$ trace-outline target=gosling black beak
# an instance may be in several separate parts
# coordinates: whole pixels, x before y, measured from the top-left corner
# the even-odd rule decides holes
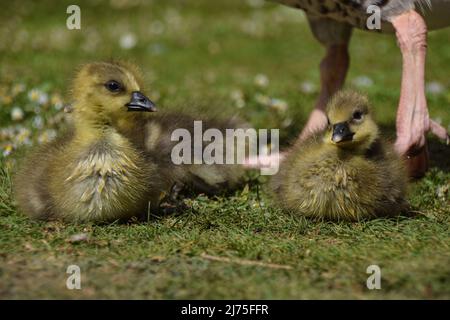
[[[138,111],[153,112],[157,111],[157,110],[154,104],[150,99],[140,92],[135,90],[132,94],[130,102],[129,102],[124,106],[128,106],[128,111]]]
[[[350,141],[353,139],[354,133],[350,131],[350,129],[347,122],[342,122],[333,125],[333,131],[332,138],[331,138],[333,142],[338,143],[345,141]]]

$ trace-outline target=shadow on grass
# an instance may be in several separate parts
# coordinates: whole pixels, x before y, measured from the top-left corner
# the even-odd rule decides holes
[[[429,144],[430,162],[430,167],[435,167],[445,172],[450,172],[450,145],[447,145],[443,142],[435,138],[431,138],[427,140]]]
[[[435,137],[430,136],[429,135],[427,139],[430,157],[430,168],[435,167],[439,170],[446,172],[450,172],[450,146]],[[385,138],[392,143],[395,142],[395,136],[396,138],[395,129],[395,125],[380,124],[380,130]]]

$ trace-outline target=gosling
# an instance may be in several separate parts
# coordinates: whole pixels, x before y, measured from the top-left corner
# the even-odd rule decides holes
[[[157,166],[149,162],[141,151],[126,137],[120,132],[133,126],[137,119],[149,116],[146,112],[156,111],[154,104],[141,92],[142,82],[138,71],[135,67],[121,63],[98,62],[85,65],[78,72],[73,82],[71,92],[73,100],[73,128],[53,142],[42,146],[27,158],[15,179],[15,195],[20,209],[31,217],[48,220],[59,219],[72,222],[107,222],[125,219],[147,212],[148,204],[156,204],[165,186],[163,179],[157,172]]]
[[[392,216],[402,212],[408,207],[405,198],[407,183],[407,174],[403,162],[396,154],[391,145],[380,138],[378,127],[372,117],[367,97],[351,91],[344,91],[336,94],[327,105],[328,128],[306,141],[295,146],[281,165],[279,174],[273,178],[271,184],[275,200],[281,208],[288,212],[322,220],[341,220],[354,221],[382,216]]]
[[[169,193],[173,195],[181,191],[197,194],[202,193],[213,195],[229,192],[239,187],[245,182],[248,170],[241,164],[221,164],[214,161],[232,152],[232,148],[248,148],[248,141],[232,145],[224,144],[217,154],[214,150],[211,159],[202,159],[203,151],[207,150],[209,143],[202,138],[201,145],[201,150],[195,150],[194,141],[196,135],[195,122],[201,121],[202,132],[196,134],[201,135],[210,128],[226,137],[226,129],[248,129],[248,124],[234,117],[230,119],[223,119],[212,115],[204,116],[197,113],[178,111],[163,111],[155,114],[150,117],[138,117],[131,125],[121,128],[121,133],[136,145],[139,149],[143,150],[148,161],[157,165],[159,174],[172,183]],[[181,137],[176,136],[181,130],[191,138],[190,142]],[[183,144],[183,150],[177,147]],[[184,155],[185,150],[190,156]],[[217,142],[212,137],[211,141]],[[180,158],[184,158],[180,164]],[[188,157],[190,161],[186,161]]]
[[[196,193],[204,193],[210,195],[214,195],[234,190],[243,183],[246,175],[246,170],[241,164],[218,164],[206,159],[202,159],[203,152],[210,142],[202,141],[202,148],[198,154],[194,146],[194,121],[201,121],[203,130],[213,129],[221,132],[225,136],[226,129],[246,128],[247,124],[241,122],[235,119],[224,120],[211,117],[206,117],[192,116],[185,113],[162,112],[147,120],[144,128],[145,136],[145,144],[144,148],[147,155],[154,162],[158,164],[162,171],[167,171],[176,181],[177,187],[186,190]],[[184,144],[184,139],[177,140],[177,137],[171,137],[177,128],[189,133],[191,140],[191,144],[187,148],[191,156],[191,163],[186,163],[176,164],[172,158],[180,156],[184,151],[178,150],[177,145]],[[239,146],[229,146],[225,142],[220,151],[225,155],[233,151],[231,148],[245,147],[245,145]],[[218,158],[222,155],[216,154]]]

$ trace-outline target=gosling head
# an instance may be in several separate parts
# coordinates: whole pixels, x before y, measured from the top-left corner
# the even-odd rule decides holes
[[[84,65],[78,72],[73,82],[71,92],[74,102],[74,106],[73,111],[76,119],[82,122],[107,123],[113,123],[127,119],[133,114],[137,112],[152,112],[156,111],[154,103],[145,95],[141,91],[143,87],[139,71],[135,66],[123,63],[96,62]]]
[[[365,96],[355,92],[349,91],[343,91],[337,93],[331,100],[327,106],[328,128],[325,138],[325,142],[331,144],[340,148],[355,149],[363,151],[368,149],[378,137],[379,133],[378,127],[372,117],[368,100]]]

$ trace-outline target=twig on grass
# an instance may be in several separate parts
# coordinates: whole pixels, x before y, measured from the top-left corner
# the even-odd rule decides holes
[[[257,266],[275,269],[282,269],[289,270],[293,269],[293,267],[288,265],[283,265],[270,263],[266,263],[258,261],[241,259],[234,258],[234,259],[230,258],[210,255],[203,253],[199,256],[201,257],[208,260],[229,263],[235,263],[240,265],[251,266]]]

